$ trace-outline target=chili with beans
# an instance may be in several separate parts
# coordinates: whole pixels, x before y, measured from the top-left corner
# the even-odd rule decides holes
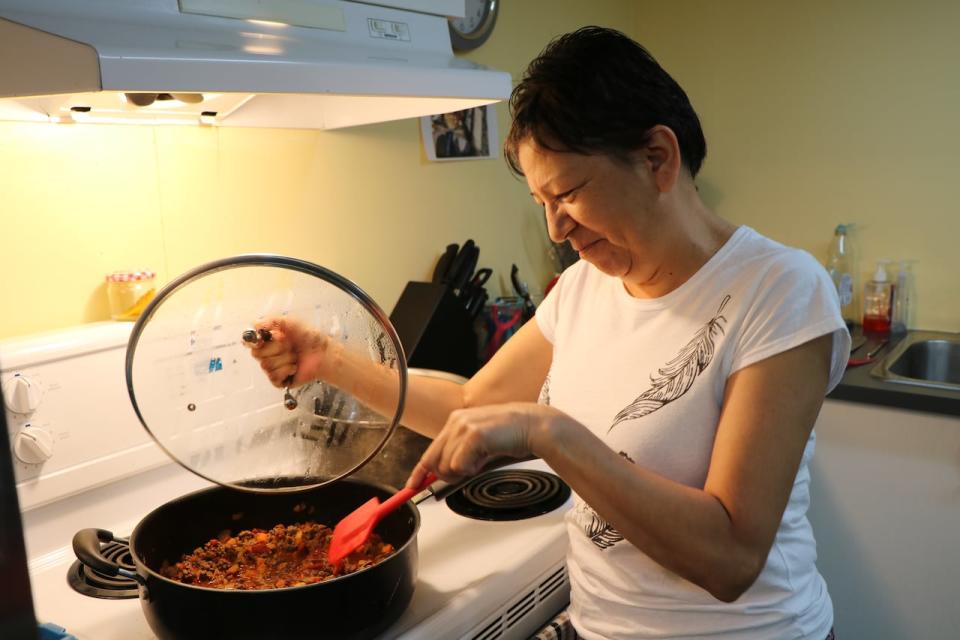
[[[165,566],[160,570],[164,576],[187,584],[213,588],[244,590],[270,589],[305,585],[320,582],[351,573],[379,562],[393,553],[393,546],[382,541],[376,534],[372,534],[366,543],[343,560],[338,567],[332,567],[326,559],[333,529],[317,523],[298,523],[289,525],[280,524],[267,531],[260,529],[244,530],[232,537],[228,531],[184,556],[174,564]]]

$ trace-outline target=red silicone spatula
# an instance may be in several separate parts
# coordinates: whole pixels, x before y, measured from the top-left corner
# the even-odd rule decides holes
[[[367,541],[376,525],[382,518],[402,505],[437,479],[434,474],[428,473],[421,483],[419,487],[402,489],[381,504],[378,498],[374,497],[343,518],[335,527],[328,552],[328,562],[335,567],[340,561]]]

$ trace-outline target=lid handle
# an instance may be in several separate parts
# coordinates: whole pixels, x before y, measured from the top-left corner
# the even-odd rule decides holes
[[[271,341],[273,336],[269,330],[260,328],[259,330],[253,329],[247,329],[242,334],[242,340],[247,343],[257,345]],[[284,382],[284,404],[285,408],[292,411],[298,407],[298,400],[291,394],[290,387],[293,381],[293,375],[289,375]]]

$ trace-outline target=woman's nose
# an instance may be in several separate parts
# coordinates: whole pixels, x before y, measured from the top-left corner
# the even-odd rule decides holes
[[[566,240],[573,227],[572,220],[564,213],[560,207],[547,203],[544,207],[544,213],[547,225],[548,234],[551,240],[556,243],[560,243]]]

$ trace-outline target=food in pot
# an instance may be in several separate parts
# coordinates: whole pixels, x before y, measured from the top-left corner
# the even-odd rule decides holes
[[[394,553],[394,547],[373,533],[365,544],[348,556],[335,568],[327,562],[327,553],[333,532],[329,527],[315,523],[298,523],[287,525],[280,524],[267,531],[260,529],[243,530],[233,537],[228,531],[182,557],[180,561],[160,568],[163,576],[186,584],[214,588],[244,590],[270,589],[305,585],[320,582],[374,565]]]

